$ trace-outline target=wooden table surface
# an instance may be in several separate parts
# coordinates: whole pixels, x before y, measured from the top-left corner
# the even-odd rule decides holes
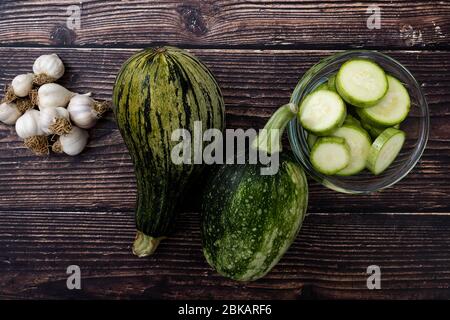
[[[114,79],[122,63],[133,53],[144,47],[168,44],[186,48],[204,61],[215,74],[223,91],[226,105],[226,121],[229,128],[260,128],[276,107],[288,101],[291,92],[304,72],[320,59],[340,50],[359,48],[377,49],[396,58],[408,68],[422,85],[428,101],[431,115],[430,139],[421,161],[411,173],[394,187],[376,194],[359,196],[338,194],[310,180],[309,214],[298,238],[278,265],[264,279],[244,285],[219,276],[206,263],[201,251],[198,213],[182,213],[173,236],[163,242],[154,257],[139,259],[129,253],[134,234],[133,214],[136,190],[131,161],[111,113],[90,132],[92,138],[85,152],[77,157],[55,155],[39,158],[31,155],[22,145],[11,126],[0,125],[0,298],[127,298],[210,299],[393,298],[450,298],[450,1],[387,1],[360,2],[341,0],[317,1],[237,1],[232,0],[148,1],[5,1],[0,2],[0,83],[2,87],[18,74],[30,71],[34,59],[44,53],[58,53],[65,63],[67,71],[61,83],[78,92],[92,91],[98,99],[110,99]],[[70,265],[80,265],[82,278],[82,290],[68,290],[66,268]],[[366,269],[370,264],[381,267],[381,290],[368,290]],[[381,29],[366,28],[368,5],[377,5],[381,10]],[[67,7],[74,4],[81,7],[81,27],[74,30],[69,29]]]

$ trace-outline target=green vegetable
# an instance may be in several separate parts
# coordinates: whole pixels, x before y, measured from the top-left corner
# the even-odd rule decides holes
[[[329,90],[336,92],[336,74],[331,75],[328,79],[327,86]]]
[[[350,176],[358,173],[366,167],[375,174],[383,172],[394,160],[402,147],[405,136],[404,132],[397,130],[401,122],[407,117],[410,107],[410,98],[407,90],[399,80],[389,75],[376,63],[368,59],[360,58],[354,58],[343,63],[338,72],[329,76],[326,85],[322,84],[315,90],[304,98],[300,105],[299,121],[304,129],[308,130],[306,138],[310,151],[310,160],[315,170],[324,174],[331,175]],[[376,140],[371,144],[371,137]]]
[[[323,89],[327,90],[328,88],[327,82],[325,82],[321,84],[314,89],[313,92],[321,90],[325,90]]]
[[[301,167],[289,156],[282,154],[280,158],[280,166],[278,172],[273,175],[261,175],[261,169],[264,165],[226,165],[222,167],[207,186],[207,191],[204,197],[202,215],[202,229],[203,251],[208,263],[223,275],[239,281],[251,281],[262,277],[273,268],[294,240],[302,224],[307,208],[308,188],[305,175]],[[278,110],[269,121],[265,128],[283,129],[288,122],[297,114],[294,105],[285,105]],[[281,152],[280,135],[272,140],[270,135],[260,135],[252,145],[259,150],[264,150],[273,155]]]
[[[362,127],[366,130],[373,139],[376,139],[384,130],[388,128],[389,127],[377,126],[373,125],[369,123],[363,121],[361,122],[360,122]],[[394,126],[393,127],[393,128],[398,129],[400,128],[400,125],[398,124]]]
[[[315,143],[319,137],[313,134],[309,133],[307,133],[307,143],[310,149],[312,149]]]
[[[410,98],[408,92],[401,82],[392,76],[387,76],[389,88],[385,96],[374,106],[357,110],[362,120],[374,126],[382,126],[389,127],[401,123],[408,115],[410,107]]]
[[[383,98],[388,89],[388,82],[384,70],[374,62],[366,59],[352,59],[345,62],[340,68],[336,77],[336,88],[340,96],[347,102],[352,105],[363,108],[373,106]]]
[[[381,127],[375,126],[364,121],[363,122],[362,120],[361,125],[369,134],[373,139],[375,139],[387,128],[385,127]]]
[[[304,128],[314,134],[320,136],[324,136],[328,135],[343,124],[346,116],[346,108],[345,104],[339,95],[333,91],[322,89],[324,90],[316,91],[308,95],[302,102],[300,106],[299,121]]]
[[[373,143],[369,152],[367,163],[367,167],[373,174],[377,175],[381,173],[388,168],[398,155],[404,143],[405,139],[405,133],[400,130],[392,128],[388,128],[381,133]]]
[[[180,142],[171,140],[171,134],[176,129],[186,129],[193,133],[194,121],[201,121],[203,130],[210,128],[224,129],[224,103],[219,87],[213,76],[206,66],[185,51],[171,47],[146,49],[132,56],[122,67],[117,77],[113,92],[114,111],[118,126],[134,163],[138,192],[136,215],[137,236],[133,248],[134,253],[139,256],[146,256],[154,252],[161,239],[167,236],[174,221],[176,208],[190,180],[197,177],[201,170],[201,166],[190,164],[173,164],[170,151]]]
[[[347,114],[346,118],[344,122],[344,124],[351,124],[359,126],[361,126],[361,122],[356,118],[351,115],[352,114]]]
[[[333,136],[344,138],[350,149],[350,161],[348,165],[343,169],[337,172],[336,175],[347,176],[353,175],[358,173],[364,169],[366,165],[366,162],[372,142],[367,132],[358,125],[354,124],[345,124],[333,133]]]
[[[333,175],[344,169],[350,164],[351,156],[350,149],[344,138],[338,137],[324,137],[318,139],[311,150],[310,159],[312,164],[317,171],[327,175]]]

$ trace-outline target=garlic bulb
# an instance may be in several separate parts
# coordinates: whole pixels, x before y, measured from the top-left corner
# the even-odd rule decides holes
[[[49,150],[47,137],[41,128],[39,122],[40,116],[40,112],[36,110],[32,109],[24,113],[16,122],[16,131],[19,136],[24,140],[24,145],[27,147],[37,155],[43,155],[48,154]]]
[[[97,121],[108,108],[108,105],[104,102],[98,102],[86,95],[76,95],[72,97],[67,108],[70,115],[71,121],[77,126],[81,128],[87,129],[91,128],[95,125]]]
[[[27,74],[22,74],[17,76],[12,80],[11,87],[13,91],[14,94],[18,97],[24,97],[28,96],[28,95],[32,89],[33,85],[33,80],[34,76],[31,72]]]
[[[35,83],[39,85],[46,83],[53,82],[57,80],[62,77],[65,71],[64,65],[60,58],[55,54],[51,54],[49,55],[42,55],[36,59],[33,65],[33,71],[36,76],[35,79]]]
[[[68,90],[62,86],[58,84],[54,83],[49,83],[41,86],[38,91],[38,95],[37,99],[39,109],[42,110],[43,108],[54,107],[54,108],[59,107],[66,107],[72,97],[77,94]]]
[[[48,135],[53,134],[61,135],[66,134],[70,132],[72,128],[67,109],[60,107],[56,108],[45,108],[40,111],[40,126],[43,132]]]
[[[33,109],[26,112],[17,120],[16,125],[16,132],[20,138],[25,139],[34,136],[42,135],[46,134],[42,130],[39,123],[40,116],[40,112]]]
[[[18,109],[16,105],[17,104],[4,102],[0,104],[0,122],[1,122],[8,125],[13,125],[15,124],[17,120],[22,114]]]
[[[57,142],[53,145],[52,150],[57,153],[61,153],[63,152],[68,155],[73,156],[77,155],[83,151],[87,144],[88,138],[89,136],[87,131],[83,129],[73,126],[71,131],[68,134],[60,136]]]

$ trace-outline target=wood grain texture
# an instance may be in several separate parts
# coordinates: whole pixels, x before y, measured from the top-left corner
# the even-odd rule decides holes
[[[111,213],[105,212],[24,212],[0,212],[0,273],[0,298],[68,298],[91,299],[95,298],[172,299],[184,298],[201,299],[265,299],[340,298],[380,298],[395,299],[418,298],[448,298],[450,294],[450,237],[450,218],[441,215],[339,214],[335,215],[317,214],[308,216],[298,238],[277,266],[263,279],[247,284],[238,283],[219,276],[207,264],[201,252],[198,214],[183,214],[179,219],[178,228],[171,237],[163,241],[157,253],[153,257],[140,259],[131,254],[130,245],[134,235],[132,212]],[[82,278],[82,290],[66,290],[66,270],[69,265],[80,265]],[[366,285],[368,265],[378,265],[381,269],[381,290],[368,290]]]
[[[41,54],[56,52],[64,59],[67,71],[61,83],[76,92],[93,92],[97,99],[110,99],[114,78],[122,63],[140,47],[167,44],[188,48],[211,68],[218,80],[225,98],[228,128],[261,128],[276,107],[287,102],[300,76],[315,63],[339,49],[354,48],[389,49],[388,53],[406,66],[422,85],[429,104],[432,125],[427,148],[418,166],[395,187],[370,196],[352,196],[336,193],[310,181],[309,215],[296,241],[282,260],[268,276],[254,283],[242,284],[221,277],[206,264],[201,251],[198,213],[182,213],[172,236],[162,243],[157,253],[152,258],[138,259],[131,254],[130,247],[135,232],[133,214],[136,190],[132,165],[111,113],[90,131],[91,139],[86,151],[78,157],[56,155],[40,158],[33,156],[24,148],[11,127],[0,125],[0,270],[0,299],[70,298],[195,299],[242,299],[373,298],[396,299],[450,298],[450,187],[449,180],[450,150],[450,1],[380,1],[360,2],[341,0],[272,1],[202,0],[176,1],[90,1],[74,2],[70,0],[0,1],[0,88],[18,74],[31,71],[32,61]],[[66,268],[71,264],[80,265],[82,273],[82,291],[69,291],[66,287]],[[366,286],[368,265],[379,265],[382,272],[382,290],[368,290]],[[81,8],[81,28],[73,31],[67,27],[68,6],[76,4]],[[368,5],[377,5],[381,10],[381,29],[367,30]],[[194,203],[186,203],[183,211],[195,211]]]
[[[137,47],[165,43],[181,46],[217,48],[221,47],[258,48],[266,47],[309,48],[363,47],[406,48],[448,48],[450,32],[450,3],[446,1],[379,1],[361,2],[341,0],[315,1],[269,1],[207,0],[173,1],[169,0],[157,1],[84,1],[79,4],[70,0],[28,1],[3,0],[0,5],[0,42],[5,45],[98,46],[125,47]],[[67,21],[72,13],[67,9],[71,5],[79,5],[81,10],[81,28],[77,30],[68,29]],[[381,9],[381,29],[367,29],[367,20],[372,13],[367,11],[370,4]]]
[[[53,155],[41,158],[34,157],[21,144],[12,127],[0,125],[0,147],[3,151],[0,155],[0,204],[10,210],[23,209],[44,210],[117,211],[133,209],[136,195],[132,163],[111,114],[90,131],[91,140],[86,151],[78,157]],[[310,212],[449,212],[450,188],[448,181],[449,150],[450,82],[448,75],[450,68],[450,52],[421,52],[411,51],[391,54],[407,66],[423,85],[430,106],[432,127],[429,143],[420,164],[402,181],[395,187],[371,196],[350,196],[330,191],[315,183],[311,183]],[[319,59],[331,55],[331,51],[307,51],[209,50],[191,50],[211,67],[223,90],[227,111],[227,127],[261,128],[274,109],[287,101],[299,77]],[[67,64],[67,73],[61,82],[76,92],[92,91],[95,97],[109,100],[115,76],[122,62],[136,50],[126,49],[40,49],[2,48],[0,52],[0,65],[6,66],[0,70],[0,85],[4,85],[18,73],[28,71],[33,61],[39,54],[56,51]]]

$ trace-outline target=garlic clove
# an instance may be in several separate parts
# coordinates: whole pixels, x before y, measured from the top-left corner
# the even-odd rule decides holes
[[[91,98],[87,95],[76,95],[72,97],[67,108],[69,112],[72,122],[76,125],[81,128],[87,129],[92,128],[96,124],[98,119],[110,108],[109,104],[105,101],[101,102],[95,100]]]
[[[17,133],[19,137],[23,139],[30,138],[34,136],[41,136],[46,135],[41,128],[39,122],[40,116],[40,111],[32,109],[25,112],[22,116],[18,118],[15,124],[15,128]]]
[[[77,126],[81,128],[88,129],[94,127],[97,122],[98,118],[93,108],[95,103],[95,100],[85,95],[76,95],[72,97],[67,108],[68,112],[69,112],[71,121]]]
[[[66,107],[71,99],[76,93],[70,91],[58,84],[54,83],[49,83],[41,86],[38,91],[38,95],[37,99],[39,109],[47,108]]]
[[[33,71],[36,76],[35,83],[39,85],[46,83],[52,82],[57,80],[63,76],[65,71],[65,68],[63,63],[57,54],[51,54],[47,55],[42,55],[36,59],[33,65]]]
[[[1,122],[8,125],[13,125],[15,124],[17,120],[22,114],[18,109],[15,103],[9,103],[5,102],[0,104],[0,122]]]
[[[12,81],[11,86],[14,93],[17,97],[26,97],[30,93],[31,89],[32,91],[34,74],[30,73],[26,74],[22,74],[15,77]]]
[[[61,135],[69,133],[71,131],[72,127],[67,109],[60,107],[56,108],[45,108],[40,111],[40,126],[43,132],[48,135],[53,134]]]
[[[88,138],[89,136],[87,131],[83,129],[73,126],[69,134],[63,135],[59,137],[59,142],[61,150],[68,155],[73,156],[80,154],[85,148],[87,144]]]

